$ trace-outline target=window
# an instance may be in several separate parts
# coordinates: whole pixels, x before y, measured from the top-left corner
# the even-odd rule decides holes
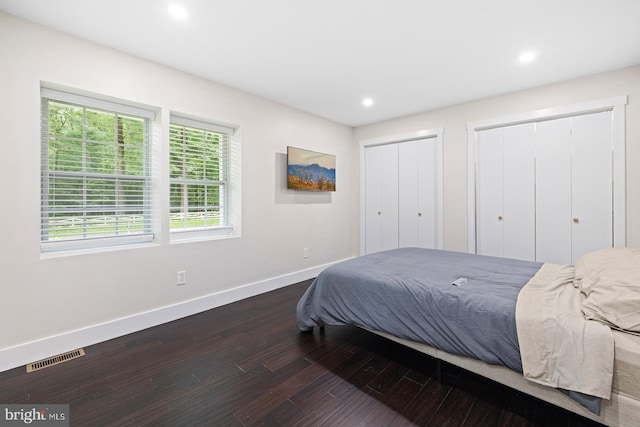
[[[149,149],[149,129],[154,113],[140,108],[43,88],[42,93],[42,173],[41,246],[43,252],[58,250],[90,248],[148,241],[152,241],[150,192],[151,184]]]
[[[189,232],[190,237],[202,232],[206,235],[229,231],[228,207],[226,202],[228,198],[228,187],[229,139],[234,129],[171,115],[170,131],[170,229],[175,235],[179,232]]]

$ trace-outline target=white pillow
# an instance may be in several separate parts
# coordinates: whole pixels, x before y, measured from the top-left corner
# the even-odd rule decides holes
[[[575,265],[576,272],[575,283],[586,296],[582,304],[582,311],[586,319],[597,320],[617,329],[640,333],[640,248],[609,248],[587,254],[579,257]]]

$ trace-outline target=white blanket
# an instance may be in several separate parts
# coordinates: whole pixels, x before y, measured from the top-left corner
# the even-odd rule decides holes
[[[573,285],[574,267],[570,265],[545,264],[519,293],[516,308],[516,322],[524,376],[528,380],[551,387],[575,391],[610,400],[613,375],[614,349],[613,335],[609,327],[597,321],[584,319],[580,306],[585,296]]]

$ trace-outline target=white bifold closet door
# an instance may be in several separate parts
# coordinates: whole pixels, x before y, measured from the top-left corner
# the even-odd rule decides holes
[[[365,152],[365,253],[373,253],[398,247],[398,214],[399,210],[398,201],[398,144],[388,144],[377,146],[368,147]]]
[[[608,111],[477,131],[476,137],[476,253],[480,254],[563,264],[573,264],[580,255],[595,250],[613,246],[613,151],[612,112]]]
[[[402,247],[437,248],[441,247],[441,185],[440,151],[438,138],[426,138],[366,147],[364,151],[364,250],[366,254]]]
[[[535,260],[535,230],[534,141],[533,124],[518,125],[493,129],[477,132],[477,186],[476,190],[477,204],[477,254],[529,260]]]
[[[612,129],[611,112],[596,113],[536,123],[536,260],[546,262],[574,264],[579,255],[613,245],[613,214]]]
[[[434,138],[398,143],[399,184],[398,194],[399,208],[399,247],[437,248],[438,205],[437,182],[437,142]]]

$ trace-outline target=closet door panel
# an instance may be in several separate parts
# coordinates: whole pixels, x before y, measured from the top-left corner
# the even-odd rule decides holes
[[[368,147],[365,152],[365,253],[371,253],[398,247],[398,150],[396,144],[378,146]]]
[[[570,264],[572,260],[571,169],[570,118],[538,122],[536,126],[536,261],[547,262],[562,264]]]
[[[418,164],[418,141],[411,141],[398,144],[399,183],[398,187],[399,203],[399,247],[418,247],[418,194],[419,190],[418,175],[419,171]]]
[[[524,124],[504,128],[503,145],[504,166],[503,189],[503,256],[512,258],[535,261],[535,177],[534,163],[535,149],[534,124]]]
[[[612,137],[612,127],[611,112],[600,113],[574,117],[572,121],[572,229],[572,259],[573,263],[582,254],[613,245],[613,215]]]
[[[476,169],[477,177],[476,199],[477,243],[476,253],[483,255],[496,256],[503,256],[503,167],[504,163],[503,154],[503,129],[493,129],[477,132],[477,165]]]
[[[437,142],[436,138],[428,139],[417,141],[417,180],[418,186],[417,209],[418,214],[417,219],[418,226],[417,235],[417,246],[424,248],[437,248],[437,228],[438,220],[437,215],[440,210],[438,204],[437,171]]]
[[[382,231],[381,202],[382,175],[380,171],[382,167],[383,151],[381,147],[370,147],[365,150],[365,236],[365,253],[371,253],[380,251],[382,246]]]
[[[366,161],[365,177],[367,188],[365,192],[368,206],[368,196],[373,196],[373,201],[367,212],[367,217],[371,217],[372,230],[367,230],[365,243],[367,253],[382,251],[398,248],[398,144],[388,144],[367,148],[365,156],[371,155],[372,164]],[[371,244],[367,243],[370,238]]]
[[[398,247],[398,225],[399,221],[398,188],[398,144],[381,145],[382,153],[381,166],[380,170],[381,194],[380,198],[381,202],[380,213],[381,211],[381,243],[380,250],[386,250],[393,249]]]

